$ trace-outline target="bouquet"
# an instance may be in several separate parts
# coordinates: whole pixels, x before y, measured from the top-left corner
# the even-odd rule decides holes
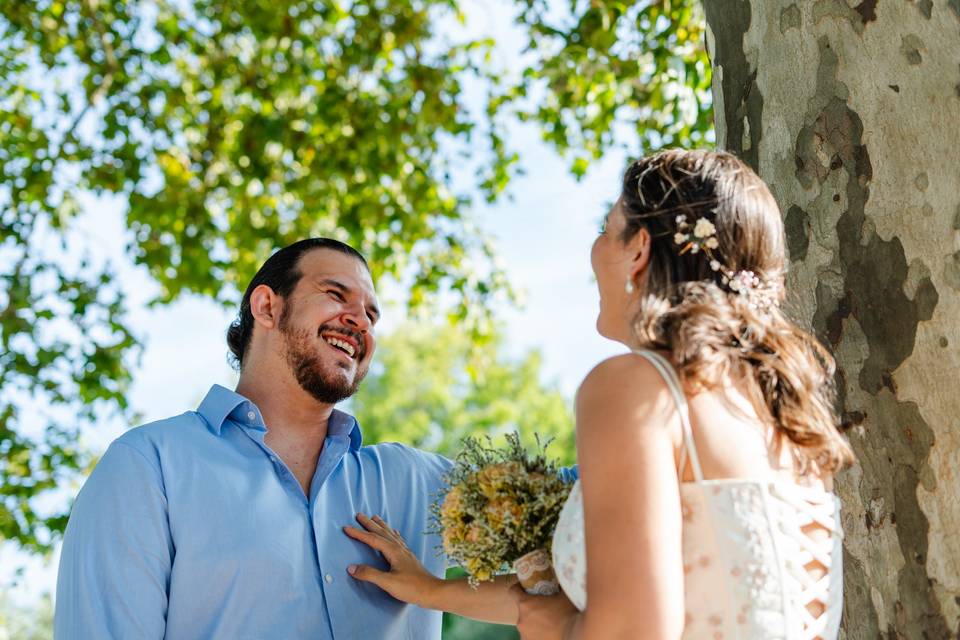
[[[542,445],[537,437],[538,449],[533,455],[528,454],[517,433],[508,434],[506,449],[495,449],[488,437],[485,445],[475,438],[467,438],[454,466],[444,477],[446,487],[432,508],[432,532],[441,535],[444,552],[467,572],[469,583],[474,586],[514,567],[525,589],[530,593],[552,594],[557,592],[558,586],[550,563],[550,550],[554,529],[571,487],[561,480],[556,464],[545,457],[545,450],[549,443]]]

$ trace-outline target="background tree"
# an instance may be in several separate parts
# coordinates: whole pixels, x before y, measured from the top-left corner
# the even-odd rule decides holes
[[[243,285],[273,248],[304,236],[322,234],[350,241],[370,257],[376,276],[401,280],[412,304],[440,306],[478,342],[492,331],[491,302],[511,298],[510,288],[469,211],[472,201],[498,198],[521,163],[507,142],[509,128],[519,121],[535,122],[578,175],[622,134],[634,152],[664,143],[689,144],[709,140],[709,68],[698,38],[702,27],[693,0],[555,2],[510,0],[529,45],[518,64],[498,69],[492,61],[493,40],[455,36],[466,17],[456,0],[244,0],[42,0],[0,3],[0,537],[32,550],[48,551],[65,523],[64,509],[40,510],[37,500],[90,464],[91,456],[77,447],[78,432],[113,413],[135,423],[125,398],[140,349],[136,332],[129,324],[124,286],[71,230],[76,215],[93,196],[118,198],[124,204],[128,257],[151,274],[160,291],[152,304],[167,304],[190,292],[232,305]]]
[[[957,190],[960,156],[956,133],[960,115],[960,5],[954,0],[895,3],[861,2],[793,2],[786,0],[705,0],[714,75],[718,143],[746,159],[771,186],[784,212],[791,256],[789,286],[797,317],[807,322],[838,357],[842,410],[860,463],[839,478],[845,536],[845,633],[847,638],[946,638],[960,635],[960,475],[956,464],[960,443],[960,397],[953,391],[960,362],[960,197]]]
[[[53,604],[49,595],[43,597],[37,602],[30,605],[25,605],[13,602],[9,591],[0,589],[0,640],[50,640],[53,636]]]
[[[517,114],[522,120],[534,120],[542,128],[544,139],[561,152],[572,156],[571,172],[582,176],[591,161],[616,146],[635,156],[661,148],[673,146],[696,147],[710,146],[714,141],[710,91],[711,71],[704,45],[704,23],[700,4],[695,0],[642,0],[634,2],[599,0],[562,3],[549,0],[518,0],[520,11],[518,19],[528,36],[527,48],[534,53],[533,62],[523,70],[521,81],[506,93],[512,97],[541,96],[531,102],[521,102]]]
[[[564,464],[572,464],[575,460],[572,418],[568,401],[555,386],[545,385],[541,379],[541,356],[534,350],[516,361],[507,357],[499,334],[495,333],[481,345],[475,345],[468,334],[451,325],[410,323],[381,338],[372,370],[351,401],[351,410],[360,422],[366,442],[389,441],[400,442],[453,457],[460,451],[463,438],[469,435],[497,437],[517,430],[529,446],[535,444],[534,433],[544,441],[553,440],[547,452]]]

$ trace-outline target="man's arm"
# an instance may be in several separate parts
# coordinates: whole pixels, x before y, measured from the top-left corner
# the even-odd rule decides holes
[[[127,442],[118,441],[111,445],[85,484],[74,505],[64,538],[58,576],[54,635],[57,640],[80,638],[164,638],[170,573],[174,552],[167,517],[167,504],[160,472],[156,464]]]

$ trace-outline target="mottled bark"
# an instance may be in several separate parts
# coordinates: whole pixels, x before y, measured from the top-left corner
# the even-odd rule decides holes
[[[960,136],[960,4],[955,0],[880,2],[876,0],[705,0],[719,144],[746,159],[770,185],[783,210],[791,259],[789,281],[793,315],[812,329],[837,354],[843,418],[855,425],[849,434],[860,463],[839,478],[845,536],[845,637],[850,638],[960,638]]]

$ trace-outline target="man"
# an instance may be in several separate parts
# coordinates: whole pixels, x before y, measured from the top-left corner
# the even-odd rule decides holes
[[[349,246],[330,239],[308,239],[279,250],[263,266],[245,291],[238,318],[228,330],[228,342],[241,370],[236,392],[214,385],[197,410],[131,430],[112,443],[78,496],[65,534],[58,582],[55,630],[56,638],[232,638],[385,638],[440,638],[441,614],[398,602],[375,586],[348,575],[351,564],[388,568],[375,550],[343,534],[343,526],[356,523],[372,526],[361,514],[378,514],[402,535],[410,549],[433,575],[443,576],[446,560],[436,554],[439,538],[425,534],[429,504],[450,464],[445,458],[396,444],[362,445],[358,422],[333,406],[353,394],[367,372],[375,349],[374,327],[380,315],[369,269],[363,257]]]

